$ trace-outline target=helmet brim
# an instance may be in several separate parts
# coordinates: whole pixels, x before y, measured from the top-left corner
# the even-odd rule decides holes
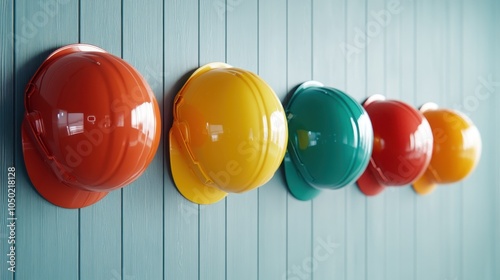
[[[299,200],[305,201],[310,200],[316,197],[321,191],[315,188],[314,188],[307,183],[302,176],[299,171],[295,166],[288,152],[286,152],[284,160],[286,182],[291,194]]]
[[[109,193],[105,192],[94,192],[82,190],[69,186],[61,182],[54,174],[51,168],[45,163],[35,145],[30,137],[25,119],[22,126],[22,147],[24,160],[28,175],[34,187],[41,196],[51,203],[57,206],[70,209],[81,208],[94,204],[103,198]]]
[[[417,194],[421,195],[425,195],[429,194],[433,192],[437,186],[437,184],[431,181],[427,178],[425,172],[421,177],[416,180],[412,185],[413,189]],[[423,104],[418,108],[419,111],[423,113],[427,111],[436,110],[439,108],[438,104],[432,102],[428,102]]]
[[[385,188],[385,186],[380,183],[371,172],[369,165],[358,179],[357,182],[356,182],[360,191],[367,196],[373,196],[377,195],[382,192]]]
[[[199,204],[213,204],[225,198],[227,193],[217,188],[203,184],[197,177],[188,164],[180,146],[177,142],[177,140],[173,135],[172,130],[170,130],[169,137],[170,160],[172,175],[176,188],[187,200]]]
[[[426,195],[431,193],[436,189],[437,185],[435,182],[433,182],[424,174],[412,184],[414,191],[418,194],[422,195]]]
[[[288,151],[287,151],[284,158],[285,174],[286,182],[289,190],[292,195],[299,200],[305,201],[310,200],[316,197],[320,192],[320,190],[314,188],[308,184],[303,177],[300,172],[296,167]],[[316,81],[308,81],[302,83],[296,88],[291,97],[287,105],[287,110],[293,102],[295,97],[299,95],[302,92],[310,87],[318,87],[325,86],[321,83]],[[290,143],[287,145],[291,145]]]

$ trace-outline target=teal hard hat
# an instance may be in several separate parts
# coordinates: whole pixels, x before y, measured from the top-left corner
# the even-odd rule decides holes
[[[321,83],[314,81],[309,81],[300,85],[293,94],[286,108],[289,132],[287,151],[284,160],[286,180],[289,189],[293,196],[300,200],[309,200],[318,195],[321,189],[339,189],[357,180],[367,166],[370,159],[373,145],[373,129],[368,115],[362,106],[353,98],[341,91],[330,87],[326,87]]]

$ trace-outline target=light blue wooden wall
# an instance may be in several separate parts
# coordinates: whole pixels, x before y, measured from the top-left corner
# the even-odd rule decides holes
[[[500,131],[500,1],[490,0],[153,0],[144,1],[122,0],[0,0],[0,280],[123,279],[220,280],[342,279],[353,280],[467,280],[500,279]],[[417,106],[427,101],[434,101],[445,107],[458,109],[469,115],[479,128],[483,139],[483,156],[477,170],[463,182],[440,188],[430,196],[419,197],[408,187],[387,189],[381,196],[366,198],[352,185],[340,190],[323,193],[314,201],[300,202],[287,193],[281,168],[267,185],[249,193],[233,195],[215,205],[199,206],[188,202],[175,190],[169,170],[168,141],[166,134],[172,122],[171,111],[173,98],[192,71],[200,65],[214,61],[223,61],[258,73],[271,85],[282,100],[301,82],[314,79],[347,92],[360,101],[371,94],[382,93]],[[93,206],[79,210],[58,209],[41,198],[32,187],[24,169],[19,129],[23,114],[23,90],[28,80],[47,55],[60,46],[77,42],[96,44],[129,61],[145,76],[155,93],[162,111],[164,136],[156,157],[143,177],[122,190],[115,191]],[[7,271],[7,166],[15,166],[17,170],[17,265],[15,275]],[[390,11],[393,4],[399,8],[383,24],[377,23],[377,12]],[[475,90],[482,85],[482,80],[493,80],[492,84],[478,95]],[[356,52],[346,55],[342,48],[347,42]]]

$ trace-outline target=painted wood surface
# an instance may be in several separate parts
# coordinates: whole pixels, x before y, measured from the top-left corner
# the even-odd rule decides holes
[[[15,280],[89,279],[118,280],[146,279],[203,280],[236,279],[289,280],[372,279],[453,280],[500,279],[500,149],[497,143],[500,136],[500,28],[500,2],[492,0],[349,0],[188,0],[184,1],[80,0],[0,0],[0,220],[0,279]],[[256,72],[271,85],[285,105],[290,92],[303,81],[313,79],[346,92],[360,101],[372,94],[381,93],[416,106],[428,101],[463,111],[477,124],[483,138],[483,156],[475,172],[463,182],[441,187],[430,196],[418,197],[409,187],[389,188],[373,199],[363,196],[353,184],[341,190],[325,192],[311,202],[298,201],[287,192],[282,167],[265,186],[248,193],[230,196],[215,205],[195,205],[186,200],[177,192],[171,176],[168,143],[173,98],[187,78],[199,66],[212,61],[221,61]],[[57,208],[41,198],[33,188],[24,168],[19,129],[23,115],[23,91],[27,82],[47,55],[58,47],[75,42],[95,44],[126,60],[139,70],[151,86],[159,103],[163,120],[163,137],[155,159],[142,177],[122,190],[113,192],[93,206],[78,210]],[[9,249],[7,167],[16,167],[16,273],[8,272]]]

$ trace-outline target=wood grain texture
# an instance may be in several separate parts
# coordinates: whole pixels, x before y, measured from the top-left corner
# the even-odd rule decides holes
[[[494,277],[495,268],[498,264],[493,262],[494,248],[493,244],[498,237],[494,235],[494,221],[491,215],[495,210],[495,188],[498,188],[499,184],[492,175],[499,172],[493,169],[499,156],[489,151],[496,141],[494,132],[491,128],[491,116],[487,113],[497,110],[493,99],[499,89],[490,82],[490,96],[486,95],[484,89],[480,93],[476,92],[477,88],[486,85],[479,79],[485,79],[494,74],[494,67],[491,60],[497,50],[493,49],[493,25],[490,26],[492,17],[498,18],[498,15],[493,13],[493,2],[483,2],[463,1],[463,22],[471,22],[463,25],[463,76],[463,110],[476,124],[481,133],[483,144],[483,152],[481,160],[475,172],[463,181],[464,185],[463,204],[463,268],[463,279],[471,278],[486,279]],[[472,20],[480,16],[483,20]]]
[[[493,236],[500,236],[500,202],[500,188],[497,187],[494,196],[496,208],[494,211],[494,219],[493,217],[494,229]],[[500,263],[500,240],[495,239],[494,244],[494,256],[493,263]],[[494,179],[494,184],[497,185],[500,180],[500,162],[494,158],[494,172],[496,175]],[[500,29],[496,28],[492,33],[495,40],[495,50],[496,50],[500,49]],[[497,86],[495,93],[492,97],[493,102],[497,109],[500,105],[500,97],[498,94],[500,90]],[[495,63],[496,67],[494,73],[495,80],[500,80],[500,63]],[[500,14],[500,2],[495,0],[495,4],[492,10],[496,15]],[[496,132],[495,139],[500,139],[500,122],[495,122],[496,125],[494,131]],[[495,110],[493,117],[496,121],[500,119],[500,110]],[[493,57],[496,62],[500,61],[500,52],[495,51]],[[495,148],[492,152],[496,155],[500,154],[500,146],[495,144]],[[500,266],[495,266],[493,274],[497,276],[500,275]],[[493,24],[497,24],[497,20],[493,20]]]
[[[69,210],[56,207],[45,200],[36,192],[28,178],[24,167],[21,147],[20,130],[24,109],[24,88],[31,77],[47,56],[58,47],[78,41],[78,7],[77,2],[63,2],[46,7],[39,3],[35,4],[31,1],[15,1],[15,34],[17,35],[15,45],[15,95],[14,106],[16,115],[14,123],[16,128],[15,141],[15,159],[17,183],[17,211],[19,227],[16,232],[19,243],[16,253],[18,257],[15,279],[77,279],[79,272],[79,235],[78,210]]]
[[[287,192],[285,184],[284,172],[280,169],[269,183],[258,189],[258,279],[282,279],[286,271],[287,246],[286,233],[286,206]],[[258,1],[258,73],[275,91],[282,101],[286,95],[286,64],[287,58],[285,50],[287,45],[286,36],[286,0],[278,1]]]
[[[453,280],[500,279],[500,188],[500,149],[496,143],[500,135],[499,95],[500,61],[499,1],[489,0],[306,0],[155,0],[143,2],[128,0],[97,1],[93,0],[0,0],[0,220],[0,280],[101,279],[105,280],[160,279],[186,280],[255,279],[265,280],[398,279]],[[360,102],[368,95],[379,93],[404,101],[416,107],[427,101],[434,101],[445,107],[461,110],[479,127],[483,142],[483,154],[477,169],[463,182],[439,187],[429,196],[417,196],[409,186],[387,189],[377,197],[365,198],[354,184],[337,191],[323,191],[314,201],[300,202],[288,193],[282,167],[278,170],[272,180],[259,189],[243,194],[231,194],[218,204],[198,206],[179,195],[171,176],[167,134],[172,122],[172,100],[191,73],[199,66],[213,61],[221,61],[256,72],[269,83],[283,103],[294,88],[304,81],[313,79],[344,91]],[[63,209],[52,205],[39,196],[27,176],[22,155],[20,136],[25,85],[48,54],[60,46],[76,42],[91,43],[125,59],[139,70],[153,89],[162,113],[162,142],[155,158],[143,176],[122,190],[114,191],[99,203],[80,210]],[[16,274],[7,271],[6,172],[7,166],[16,166],[17,191]],[[333,242],[335,249],[325,257],[315,258],[315,250],[325,242]],[[376,16],[397,4],[402,10],[384,23]],[[344,44],[350,44],[356,48],[354,53],[345,53]],[[481,95],[475,91],[482,86]]]
[[[165,153],[164,190],[164,270],[164,279],[199,279],[199,216],[198,205],[194,205],[179,194],[173,183],[170,172],[170,164],[168,148],[168,141],[164,141]],[[169,138],[168,133],[172,123],[172,104],[175,96],[190,73],[198,67],[198,0],[193,0],[187,1],[168,1],[164,3],[164,67],[165,71],[164,84],[164,116],[163,131],[165,139]],[[195,211],[185,211],[194,207]]]

